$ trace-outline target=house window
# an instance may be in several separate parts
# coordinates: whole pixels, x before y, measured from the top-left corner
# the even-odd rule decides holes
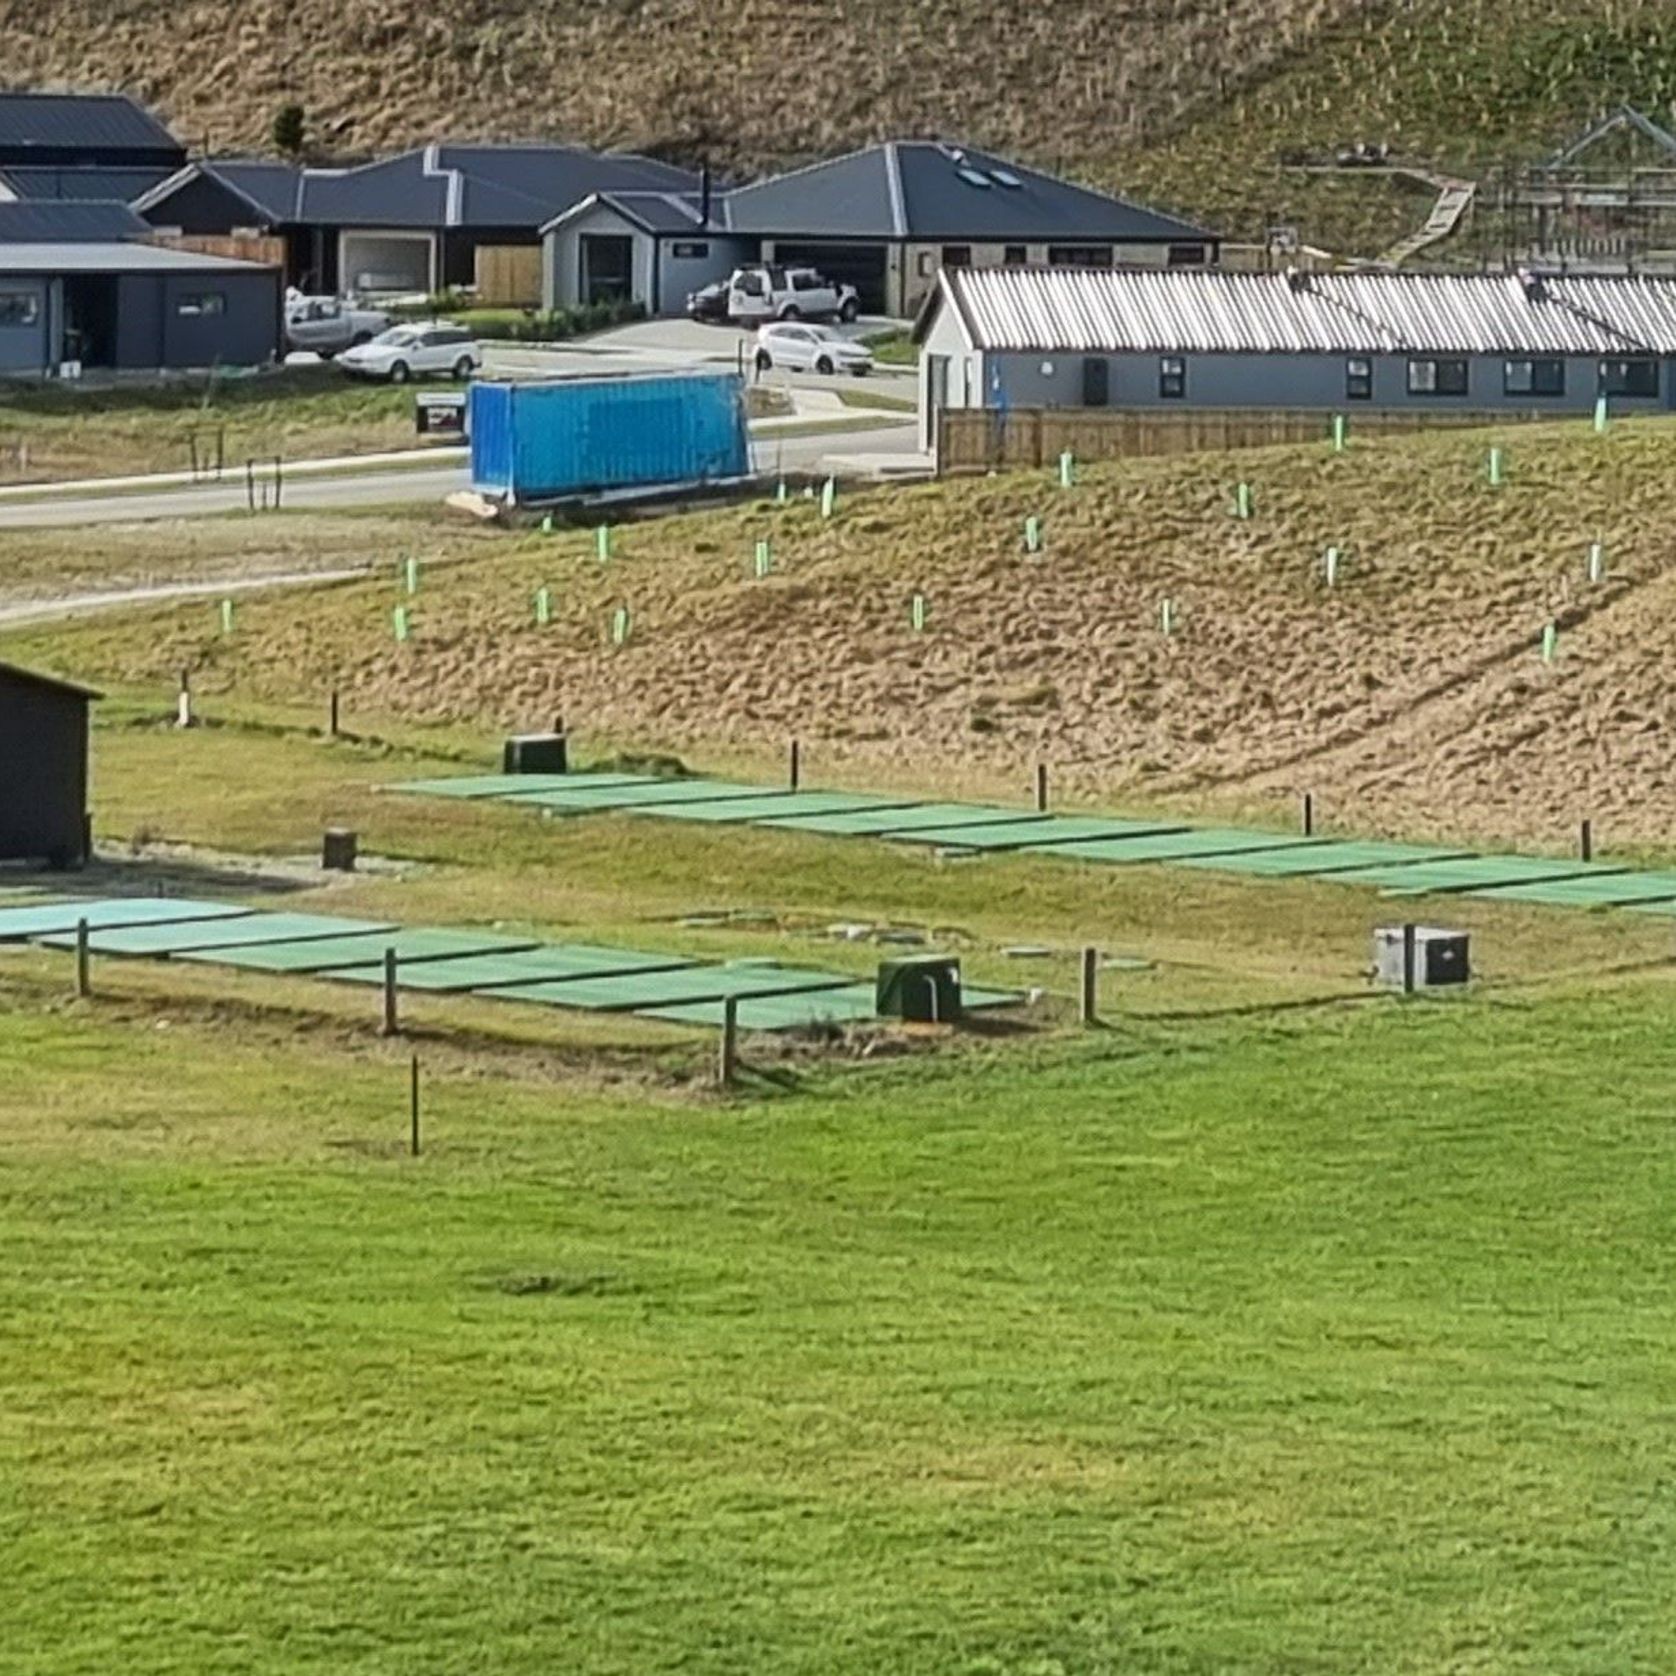
[[[1028,264],[1028,247],[1024,245],[1005,245],[1003,259],[1004,265],[1011,266],[1023,266]]]
[[[1468,395],[1468,364],[1465,358],[1423,359],[1411,359],[1408,363],[1407,387],[1409,395],[1449,397]]]
[[[971,247],[964,245],[951,245],[942,247],[941,258],[943,266],[947,268],[963,268],[971,265]]]
[[[1050,266],[1103,268],[1112,266],[1113,251],[1111,246],[1095,246],[1066,245],[1062,246],[1050,246],[1048,250],[1048,262]]]
[[[1167,262],[1168,267],[1189,267],[1205,265],[1207,259],[1205,246],[1201,244],[1173,244],[1168,247]]]
[[[921,250],[917,255],[916,264],[919,277],[923,278],[928,277],[932,274],[934,267],[934,256],[929,250]]]
[[[1349,400],[1371,400],[1373,396],[1373,366],[1371,360],[1364,358],[1352,358],[1346,361],[1346,395]]]
[[[184,294],[177,301],[177,314],[184,318],[196,318],[220,316],[225,313],[226,298],[223,292]]]
[[[1161,399],[1184,399],[1186,394],[1186,360],[1181,357],[1166,356],[1159,360],[1159,395]]]
[[[0,291],[0,329],[31,327],[38,323],[40,312],[40,295],[33,291]]]
[[[672,258],[683,260],[695,260],[708,259],[710,252],[709,243],[702,241],[674,241],[671,247]]]
[[[1510,396],[1558,397],[1565,394],[1565,363],[1557,357],[1531,360],[1511,360],[1504,363],[1504,393]]]
[[[1600,365],[1600,393],[1610,396],[1643,397],[1656,397],[1659,392],[1659,370],[1657,361],[1644,359],[1602,361]]]

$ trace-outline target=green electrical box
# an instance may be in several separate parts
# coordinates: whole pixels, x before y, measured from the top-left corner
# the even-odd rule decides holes
[[[891,959],[880,964],[876,992],[876,1010],[879,1016],[918,1022],[953,1023],[962,1017],[960,962],[956,956],[924,955]]]

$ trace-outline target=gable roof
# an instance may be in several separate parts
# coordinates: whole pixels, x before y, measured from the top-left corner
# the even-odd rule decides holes
[[[891,141],[734,190],[723,200],[727,225],[733,231],[767,237],[824,237],[877,240],[1103,243],[1216,240],[1209,231],[1111,195],[973,149],[932,141]]]
[[[10,679],[47,688],[87,700],[100,700],[104,696],[101,692],[83,685],[6,662],[0,662],[0,679]]]
[[[0,275],[36,275],[132,273],[187,274],[271,274],[277,271],[272,266],[138,241],[136,242],[89,241],[83,242],[32,242],[0,243]]]
[[[1568,276],[1400,274],[1236,274],[1201,271],[1054,270],[999,268],[943,270],[914,331],[922,341],[941,308],[952,308],[973,350],[1072,353],[1378,353],[1583,355],[1676,354],[1676,281]]]
[[[33,155],[47,161],[85,156],[111,162],[124,155],[167,161],[184,157],[182,145],[148,112],[126,95],[17,92],[0,92],[0,157],[21,163]]]
[[[599,192],[590,195],[547,222],[540,230],[545,234],[598,207],[608,208],[637,228],[654,235],[682,235],[701,231],[725,237],[727,229],[718,225],[714,217],[708,228],[703,224],[699,195],[661,192]]]
[[[130,204],[171,175],[169,167],[125,167],[71,164],[67,165],[0,165],[0,179],[16,198],[34,201],[117,201]]]
[[[118,202],[18,201],[0,203],[0,243],[64,241],[68,242],[117,241],[145,237],[152,230],[128,205]]]

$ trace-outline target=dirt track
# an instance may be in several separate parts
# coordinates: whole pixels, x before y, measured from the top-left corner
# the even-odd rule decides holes
[[[392,586],[356,587],[247,608],[236,643],[214,637],[204,607],[160,617],[156,634],[106,634],[76,655],[102,676],[156,679],[196,662],[203,693],[219,684],[262,698],[313,696],[335,683],[358,709],[505,728],[563,711],[585,730],[706,760],[775,755],[792,733],[848,780],[1020,787],[1034,759],[1051,761],[1063,791],[1109,802],[1160,800],[1255,814],[1307,788],[1348,828],[1556,843],[1586,813],[1616,840],[1663,844],[1674,827],[1667,671],[1676,637],[1676,545],[1666,523],[1671,444],[1655,426],[1616,431],[1604,442],[1573,426],[1513,438],[1507,487],[1492,491],[1482,479],[1484,438],[1458,435],[1384,444],[1335,460],[1318,448],[1107,469],[1067,494],[1033,476],[929,487],[849,500],[829,527],[806,505],[732,511],[623,530],[613,564],[597,566],[586,537],[473,539],[474,563],[426,569],[407,648],[391,640]],[[776,574],[754,581],[749,556],[759,533],[775,540]],[[1258,513],[1248,524],[1230,515],[1238,475],[1251,477]],[[529,600],[540,581],[553,586],[553,626],[535,630]],[[630,643],[611,648],[606,625],[619,602],[633,610]],[[1024,517],[1045,517],[1047,551],[1024,552]],[[1324,586],[1321,554],[1331,542],[1344,550],[1338,587]],[[1588,544],[1606,543],[1608,578],[1587,583]],[[1560,624],[1557,660],[1540,658],[1542,627]],[[909,627],[914,592],[928,600],[927,632]],[[1164,600],[1173,602],[1175,633],[1160,630]]]

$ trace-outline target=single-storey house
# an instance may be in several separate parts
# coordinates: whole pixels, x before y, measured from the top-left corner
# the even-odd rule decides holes
[[[475,282],[478,250],[484,247],[540,247],[542,229],[554,216],[598,192],[681,192],[698,188],[698,176],[653,159],[560,145],[484,146],[431,145],[396,157],[348,168],[300,167],[265,160],[207,159],[187,165],[135,200],[136,209],[160,233],[191,236],[262,233],[285,239],[287,283],[314,294],[427,292]]]
[[[59,238],[49,242],[7,240],[3,235],[6,210],[17,206],[0,206],[0,376],[52,376],[71,363],[85,369],[144,371],[267,364],[278,356],[282,327],[282,291],[278,269],[161,247],[137,240]],[[59,205],[63,209],[104,209],[108,206]]]
[[[1442,411],[1589,411],[1602,394],[1619,410],[1676,408],[1676,280],[1567,275],[1456,275],[1383,272],[1247,274],[994,270],[945,270],[918,320],[922,433],[929,447],[939,411],[964,408],[1293,409],[1353,412],[1364,408]]]
[[[996,266],[1203,267],[1218,261],[1219,237],[1205,229],[1119,198],[973,149],[935,141],[894,141],[718,194],[600,195],[561,214],[546,228],[545,297],[548,307],[589,300],[603,271],[629,275],[632,295],[654,313],[680,313],[688,291],[749,261],[815,266],[833,280],[856,286],[864,312],[906,317],[918,308],[942,269]]]
[[[149,113],[127,96],[58,93],[0,92],[0,202],[36,199],[103,200],[129,202],[186,164],[186,149]]]

